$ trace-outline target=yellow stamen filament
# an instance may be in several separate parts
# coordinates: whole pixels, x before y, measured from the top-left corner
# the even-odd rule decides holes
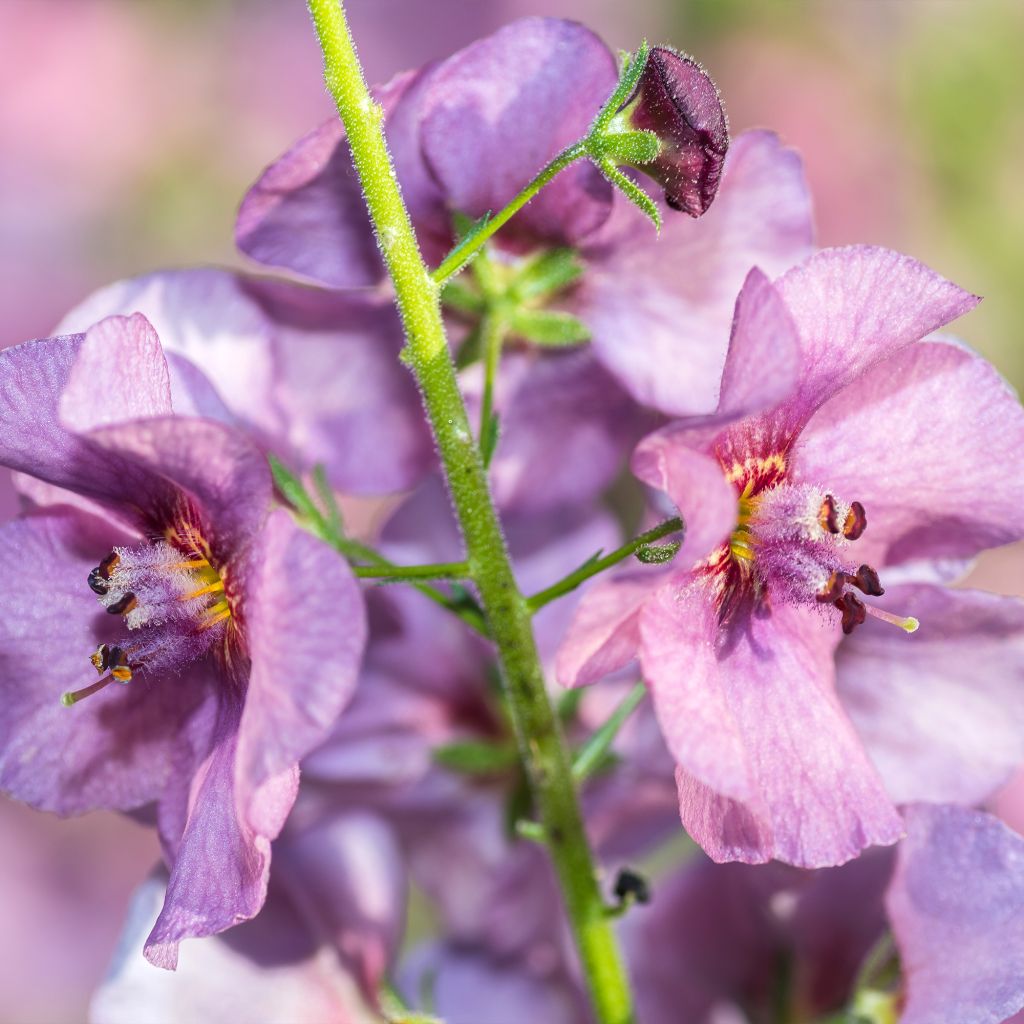
[[[168,568],[173,570],[184,569],[199,569],[209,567],[210,563],[204,558],[179,562],[171,564]]]
[[[188,594],[179,597],[179,601],[188,601],[207,594],[211,594],[224,591],[224,583],[218,579],[218,580]]]
[[[204,630],[208,629],[227,619],[231,616],[231,611],[229,606],[226,601],[222,600],[208,609],[207,618],[201,623],[200,628]]]

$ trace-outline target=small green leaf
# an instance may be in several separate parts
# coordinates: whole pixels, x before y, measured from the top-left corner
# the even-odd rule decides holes
[[[485,299],[474,291],[457,280],[450,280],[443,287],[441,293],[441,300],[444,305],[459,312],[479,315],[483,313],[486,307]]]
[[[490,775],[500,773],[518,765],[518,754],[515,748],[509,745],[497,745],[476,741],[460,741],[435,748],[432,753],[434,761],[441,766],[455,772],[471,775]]]
[[[544,346],[559,347],[578,345],[590,339],[590,331],[584,323],[570,314],[558,311],[548,310],[516,309],[509,315],[509,326],[512,333],[536,344]]]
[[[326,514],[322,517],[325,525],[333,536],[341,538],[344,534],[343,518],[333,490],[327,478],[325,468],[321,463],[313,468],[312,479],[323,509]]]
[[[611,160],[604,159],[599,162],[598,166],[607,179],[616,187],[653,222],[656,229],[660,232],[662,220],[658,206],[644,190],[620,171]]]
[[[652,544],[644,545],[636,550],[635,557],[644,564],[663,564],[668,562],[676,555],[680,548],[680,542],[669,542],[662,544]]]
[[[322,517],[306,490],[299,476],[291,472],[273,455],[269,455],[268,460],[275,485],[282,496],[296,511],[318,523],[322,522]]]
[[[480,440],[481,456],[485,467],[489,466],[500,438],[500,416],[496,413],[492,413],[484,427]]]
[[[585,271],[585,265],[576,251],[570,248],[562,247],[546,250],[527,261],[517,274],[512,289],[513,296],[522,301],[542,299],[561,291],[577,281]]]

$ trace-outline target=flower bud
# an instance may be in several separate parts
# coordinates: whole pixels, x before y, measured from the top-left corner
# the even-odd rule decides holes
[[[715,84],[696,61],[667,47],[653,47],[636,88],[615,120],[633,131],[652,131],[661,143],[660,152],[652,162],[634,165],[664,187],[668,205],[698,218],[707,211],[716,194],[729,141],[727,119]]]

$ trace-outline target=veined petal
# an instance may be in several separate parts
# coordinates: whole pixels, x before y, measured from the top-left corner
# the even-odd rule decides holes
[[[901,833],[901,822],[832,690],[834,634],[808,610],[778,604],[767,618],[744,614],[722,628],[710,598],[699,583],[684,589],[669,583],[645,606],[641,619],[641,663],[668,744],[679,766],[678,780],[683,825],[714,859],[759,862],[774,858],[801,866],[816,867],[845,862],[869,845],[893,843]]]
[[[796,430],[826,401],[880,361],[970,311],[980,300],[919,262],[890,250],[865,245],[822,250],[774,282],[791,314],[800,336],[802,360],[799,391],[784,409]]]
[[[869,526],[856,546],[859,558],[870,563],[905,562],[916,558],[963,557],[1024,536],[1024,476],[1016,469],[1024,442],[1024,411],[1012,390],[989,363],[965,347],[944,341],[930,341],[905,349],[869,371],[822,407],[803,431],[794,461],[795,478],[827,485],[865,505]]]
[[[174,761],[190,741],[183,736],[187,722],[211,695],[210,669],[200,665],[173,680],[151,682],[142,675],[127,686],[111,686],[100,696],[69,708],[61,705],[61,693],[80,688],[97,678],[88,658],[100,642],[115,640],[117,625],[102,613],[85,581],[100,554],[127,540],[121,529],[78,510],[63,506],[12,522],[0,529],[0,573],[15,584],[0,618],[0,690],[5,711],[0,720],[0,784],[5,792],[35,807],[63,814],[76,814],[102,807],[129,810],[159,797],[171,779]]]
[[[722,182],[713,206],[697,221],[668,214],[660,238],[629,203],[618,201],[607,224],[587,241],[582,251],[589,267],[572,300],[572,310],[592,329],[594,353],[637,400],[673,415],[700,415],[715,411],[736,297],[748,272],[756,265],[773,278],[810,254],[812,238],[810,199],[797,151],[784,148],[773,133],[756,131],[734,138],[726,158]]]
[[[1024,1006],[1024,975],[1020,967],[1020,950],[1024,948],[1024,840],[992,816],[963,808],[920,804],[906,808],[907,838],[900,846],[895,876],[885,900],[899,949],[907,993],[900,1024],[1000,1024]]]
[[[623,575],[598,582],[587,591],[576,612],[556,657],[556,677],[563,686],[576,686],[591,683],[624,666],[636,656],[640,644],[639,622],[642,606],[664,582],[664,572],[651,571]]]
[[[72,431],[79,432],[133,419],[171,414],[172,409],[169,371],[159,338],[150,322],[142,315],[137,313],[130,316],[109,316],[87,328],[59,403],[60,420]]]
[[[236,761],[240,708],[231,700],[222,700],[211,753],[192,776],[184,830],[175,852],[164,906],[145,943],[145,957],[154,965],[172,970],[177,966],[179,944],[183,939],[214,935],[257,914],[265,902],[270,864],[270,840],[274,838],[295,798],[298,784],[297,764],[263,786],[262,826],[273,816],[275,827],[262,831],[249,825],[239,804]]]
[[[431,77],[423,100],[422,151],[452,210],[474,217],[500,210],[562,149],[583,136],[602,104],[613,93],[618,75],[610,50],[592,33],[576,22],[537,17],[518,20],[445,60]],[[612,188],[588,161],[581,161],[556,177],[509,225],[511,235],[570,245],[598,227],[611,212]]]
[[[245,612],[251,669],[239,730],[237,788],[242,812],[254,828],[261,828],[263,787],[294,766],[325,737],[354,692],[366,638],[366,618],[360,590],[345,561],[296,525],[290,514],[280,509],[271,514],[259,537],[249,572]]]
[[[631,468],[638,477],[650,486],[666,492],[682,516],[685,526],[683,543],[676,560],[680,566],[688,567],[704,558],[727,540],[737,524],[739,513],[738,497],[717,459],[687,444],[691,437],[670,427],[645,437],[634,453]]]
[[[212,1020],[243,1020],[250,1024],[278,1024],[282,1021],[300,1021],[304,1024],[368,1024],[376,1018],[364,1005],[354,982],[335,957],[318,948],[318,940],[284,893],[272,886],[266,905],[257,918],[233,928],[229,941],[213,938],[187,944],[176,973],[154,970],[141,955],[144,938],[152,926],[165,896],[166,884],[164,872],[157,872],[140,886],[130,906],[127,921],[107,976],[91,1000],[90,1019],[95,1024],[139,1024],[141,1007],[145,1020],[173,1024]]]
[[[976,804],[990,796],[1024,760],[1024,601],[977,592],[924,585],[893,586],[877,604],[918,618],[923,625],[912,637],[872,618],[841,643],[837,656],[838,694],[895,802],[927,801]]]

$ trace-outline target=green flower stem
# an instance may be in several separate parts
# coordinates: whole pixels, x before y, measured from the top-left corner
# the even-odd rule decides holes
[[[683,523],[679,516],[666,521],[638,536],[606,556],[589,560],[573,572],[551,586],[527,599],[527,604],[532,613],[536,611],[552,601],[574,590],[589,578],[615,565],[644,547],[683,529]]]
[[[574,778],[578,784],[589,777],[601,763],[622,726],[643,700],[647,692],[646,685],[640,681],[626,696],[611,715],[589,739],[576,755],[572,768]]]
[[[485,315],[481,325],[481,344],[484,356],[484,381],[479,428],[479,437],[484,466],[489,465],[497,442],[496,425],[492,425],[495,384],[499,368],[502,349],[507,329],[503,316],[495,311],[490,311]]]
[[[433,272],[432,277],[436,283],[441,284],[461,270],[484,244],[546,185],[563,170],[579,159],[589,154],[586,140],[580,140],[565,149],[550,161],[502,210],[473,232],[467,240],[456,247]]]
[[[397,582],[428,579],[466,579],[469,574],[468,564],[464,562],[456,563],[441,563],[411,566],[397,565],[352,566],[353,575],[363,579],[378,579],[390,582]]]
[[[402,355],[419,383],[465,541],[468,560],[496,647],[521,752],[558,877],[599,1024],[630,1024],[632,1013],[628,983],[613,930],[606,918],[559,723],[549,701],[533,635],[530,610],[518,589],[490,493],[485,468],[470,428],[445,336],[438,298],[438,283],[446,274],[432,277],[422,259],[391,163],[382,128],[383,113],[368,92],[339,0],[309,0],[325,61],[325,79],[342,119],[380,248],[392,280],[408,340]]]

